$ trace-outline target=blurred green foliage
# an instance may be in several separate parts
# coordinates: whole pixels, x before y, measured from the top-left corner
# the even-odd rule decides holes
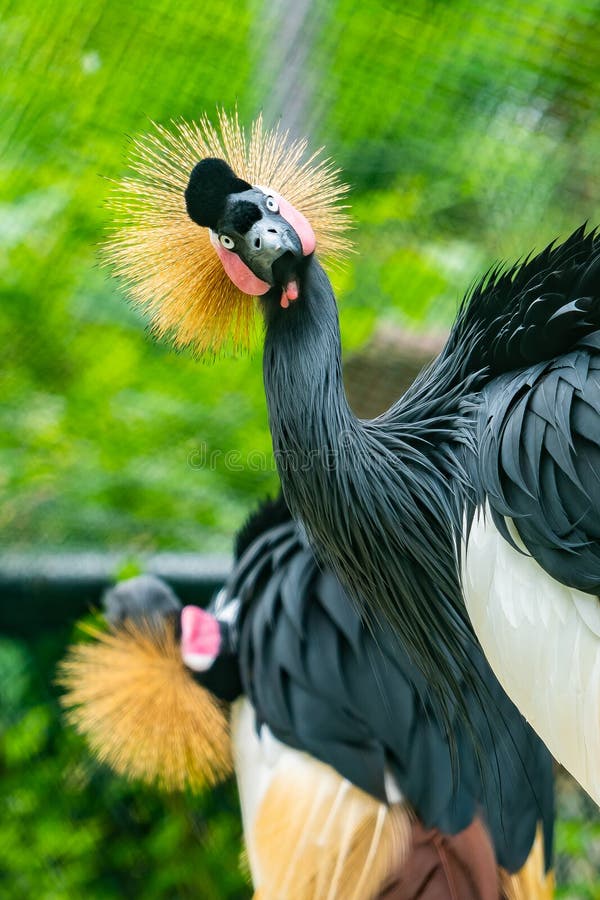
[[[600,220],[600,119],[597,114],[600,2],[576,0],[418,0],[406,5],[387,0],[301,0],[277,5],[264,0],[193,3],[189,0],[100,0],[92,5],[78,0],[0,0],[0,185],[0,341],[2,348],[0,427],[0,534],[9,547],[87,546],[123,549],[125,562],[143,549],[223,549],[253,499],[275,486],[261,380],[260,356],[204,364],[152,342],[116,285],[97,265],[96,247],[109,223],[103,204],[110,179],[124,173],[127,137],[147,130],[149,118],[161,122],[236,104],[246,122],[260,109],[325,145],[351,183],[357,253],[336,277],[345,350],[358,351],[373,331],[390,321],[411,328],[445,328],[463,291],[495,258],[516,258],[581,224]],[[92,763],[78,739],[60,726],[51,673],[68,635],[60,632],[25,643],[4,639],[0,644],[0,771],[4,791],[0,814],[0,894],[14,899],[246,897],[238,865],[240,827],[232,791],[196,798],[163,798],[120,782]],[[568,817],[558,828],[559,847],[574,857],[594,858],[599,828]],[[600,898],[589,871],[562,872],[561,898]]]
[[[233,784],[199,796],[176,795],[164,796],[148,788],[129,785],[90,760],[83,742],[62,724],[52,682],[55,665],[69,635],[63,632],[40,638],[29,644],[0,638],[0,769],[3,801],[0,807],[0,896],[13,900],[82,900],[115,900],[126,897],[154,900],[165,898],[220,900],[225,897],[241,900],[250,894],[239,864],[241,841],[241,826]]]
[[[0,57],[4,71],[0,110],[0,182],[4,187],[0,213],[0,337],[4,356],[0,429],[0,532],[12,546],[67,544],[132,549],[221,547],[252,499],[274,485],[259,358],[203,364],[154,344],[107,274],[98,268],[96,247],[107,227],[106,179],[124,174],[128,135],[143,133],[150,123],[238,104],[242,119],[249,121],[291,70],[290,97],[265,113],[285,116],[302,87],[307,95],[291,126],[310,133],[314,147],[323,141],[351,184],[358,252],[338,278],[345,349],[357,349],[387,318],[411,327],[445,327],[463,290],[494,258],[519,256],[597,215],[600,124],[594,99],[599,77],[598,3],[453,0],[448,4],[424,0],[411,4],[338,0],[297,3],[296,20],[267,2],[199,4],[184,0],[85,3],[53,0],[43,5],[0,1]],[[307,62],[299,85],[292,57],[278,58],[279,28],[295,48],[302,42]],[[250,473],[243,463],[254,449],[265,461]],[[204,449],[216,456],[210,467],[200,462]],[[231,466],[231,453],[238,453],[242,464]]]

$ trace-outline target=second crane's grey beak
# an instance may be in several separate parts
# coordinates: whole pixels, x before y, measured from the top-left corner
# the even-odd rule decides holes
[[[243,245],[238,252],[246,264],[257,277],[270,284],[275,284],[275,279],[272,268],[274,263],[286,254],[290,254],[292,258],[301,259],[303,254],[301,241],[297,233],[287,221],[279,214],[264,216],[252,225],[243,237]]]

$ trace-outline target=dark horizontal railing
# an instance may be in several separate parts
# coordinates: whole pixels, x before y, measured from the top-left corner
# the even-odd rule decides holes
[[[130,557],[115,553],[87,552],[59,552],[55,553],[0,553],[0,631],[26,636],[50,628],[63,626],[99,606],[103,591],[115,582],[116,574],[126,566]],[[151,555],[135,557],[135,562],[140,571],[154,574],[168,581],[183,602],[206,603],[227,577],[231,562],[229,557],[222,555],[202,555],[190,553],[159,553]]]

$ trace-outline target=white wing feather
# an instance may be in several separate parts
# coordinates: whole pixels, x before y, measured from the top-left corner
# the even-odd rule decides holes
[[[560,763],[571,772],[596,802],[600,804],[600,601],[595,597],[564,586],[549,576],[529,554],[515,550],[500,534],[489,515],[480,510],[475,518],[467,544],[463,544],[462,572],[465,601],[473,625],[487,658],[503,687]],[[513,527],[511,531],[517,544],[521,546]]]

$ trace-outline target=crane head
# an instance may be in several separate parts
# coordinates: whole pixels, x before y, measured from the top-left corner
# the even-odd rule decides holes
[[[299,295],[297,279],[302,259],[314,251],[316,243],[314,231],[305,216],[274,190],[267,187],[253,186],[236,176],[230,166],[222,159],[206,158],[195,164],[185,191],[186,208],[189,216],[196,224],[209,228],[210,239],[228,277],[243,293],[255,296],[263,295],[273,287],[281,289],[281,304],[285,307]]]
[[[308,156],[306,140],[290,140],[286,132],[265,129],[260,116],[247,132],[234,116],[221,112],[215,125],[206,116],[197,123],[178,122],[167,128],[155,125],[155,132],[134,141],[131,162],[132,172],[115,186],[108,203],[115,216],[114,226],[102,254],[122,281],[134,302],[148,311],[155,334],[170,337],[177,346],[190,346],[201,354],[214,354],[228,348],[244,350],[253,344],[257,305],[251,298],[271,292],[284,307],[296,298],[304,262],[316,248],[324,262],[337,260],[351,249],[347,233],[351,221],[340,201],[348,188],[339,181],[339,170],[318,151]]]

